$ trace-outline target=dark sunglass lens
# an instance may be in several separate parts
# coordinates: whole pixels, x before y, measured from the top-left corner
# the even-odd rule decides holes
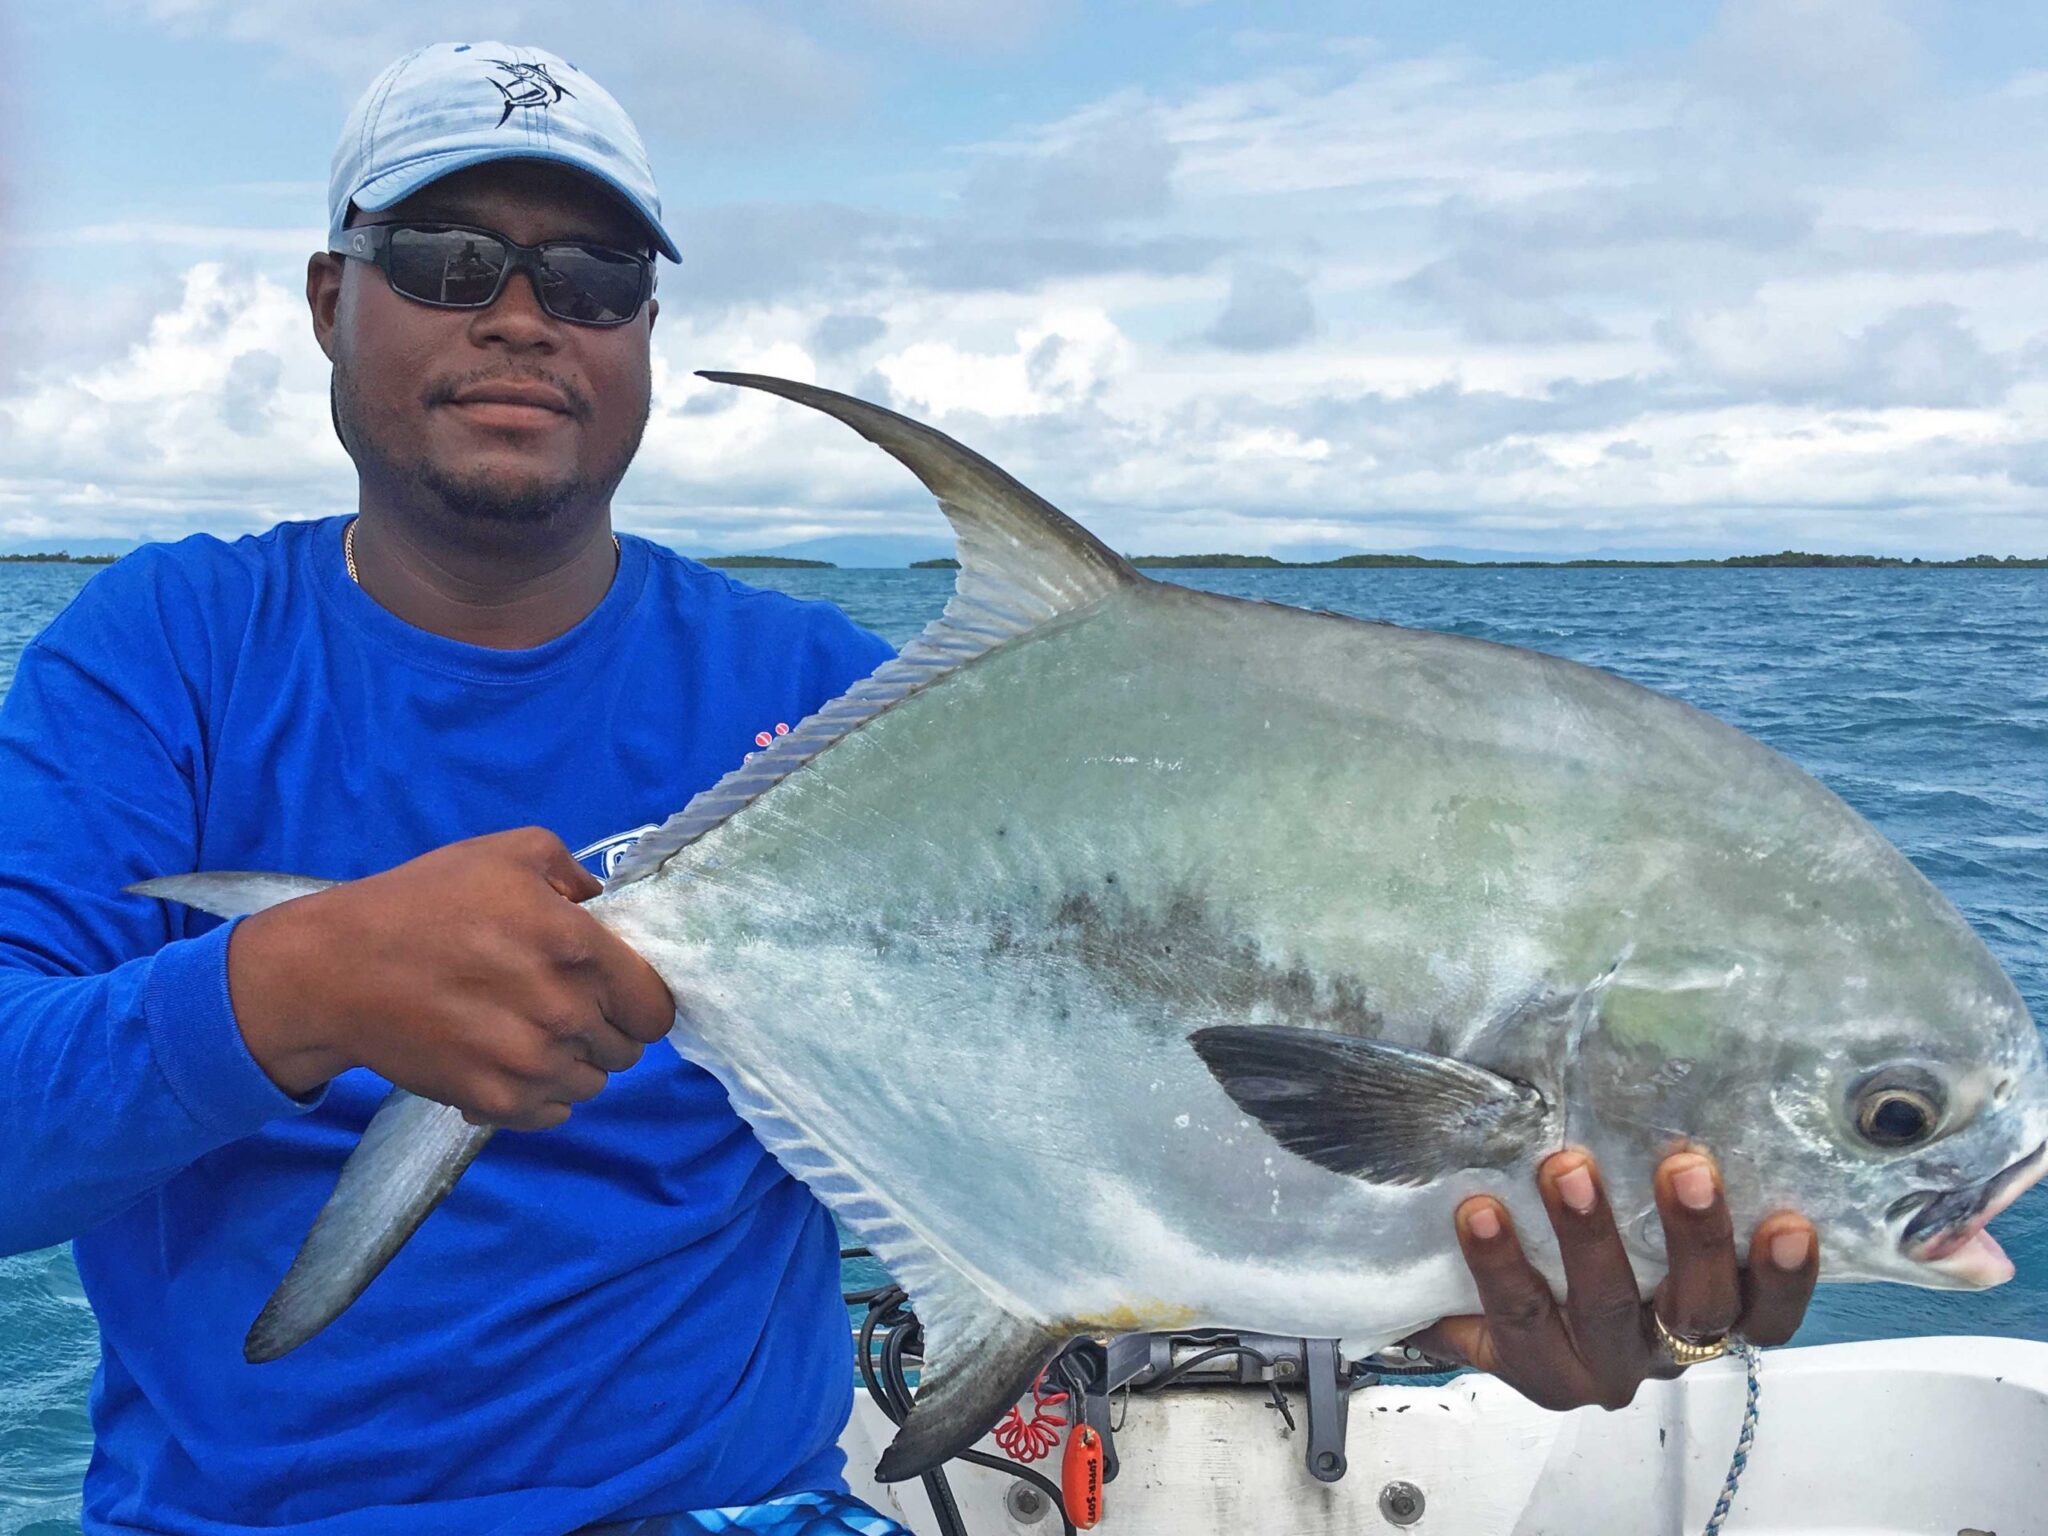
[[[547,308],[561,318],[585,324],[618,324],[632,318],[640,308],[646,265],[639,259],[593,247],[552,244],[544,249],[541,291]]]
[[[387,270],[391,286],[401,294],[433,304],[470,307],[488,304],[495,294],[506,259],[506,246],[490,236],[461,230],[397,229],[390,236]]]

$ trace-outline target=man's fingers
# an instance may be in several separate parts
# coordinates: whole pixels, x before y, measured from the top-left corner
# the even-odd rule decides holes
[[[1786,1344],[1800,1325],[1817,1280],[1819,1265],[1818,1237],[1809,1221],[1783,1212],[1760,1223],[1751,1240],[1748,1263],[1742,1276],[1743,1306],[1737,1330],[1747,1341],[1762,1346]]]
[[[1597,1386],[1601,1405],[1618,1409],[1631,1401],[1651,1362],[1638,1283],[1591,1158],[1574,1148],[1548,1158],[1539,1173],[1539,1184],[1557,1237],[1567,1285],[1566,1314],[1579,1356]]]
[[[569,1105],[587,1101],[602,1091],[608,1081],[608,1074],[596,1065],[579,1059],[567,1063],[550,1088],[549,1095],[551,1100]]]
[[[595,1025],[571,1039],[572,1044],[581,1058],[608,1073],[623,1072],[636,1065],[646,1048],[644,1044],[606,1022]]]
[[[1672,1333],[1684,1341],[1721,1338],[1733,1329],[1741,1312],[1740,1278],[1732,1226],[1713,1161],[1701,1153],[1686,1152],[1670,1156],[1659,1166],[1655,1180],[1656,1198],[1666,1238],[1669,1271],[1656,1296],[1657,1314]]]
[[[674,1021],[675,1005],[665,982],[629,944],[601,925],[596,925],[598,932],[595,942],[599,972],[602,977],[601,1007],[609,1023],[632,1039],[648,1045],[666,1036]]]
[[[586,901],[603,890],[603,883],[581,865],[560,838],[542,828],[529,827],[507,835],[518,840],[520,852],[560,895],[574,902]]]
[[[1543,1407],[1571,1406],[1591,1400],[1591,1382],[1578,1359],[1569,1330],[1546,1281],[1526,1260],[1505,1207],[1489,1196],[1477,1196],[1460,1205],[1456,1219],[1460,1245],[1484,1309],[1487,1344],[1495,1360],[1489,1368]]]
[[[1491,1373],[1496,1366],[1484,1316],[1458,1315],[1446,1317],[1401,1341],[1435,1360],[1464,1364]]]
[[[473,1126],[529,1131],[547,1130],[560,1125],[570,1117],[571,1105],[564,1103],[549,1102],[541,1105],[527,1113],[496,1117],[469,1110],[462,1111],[464,1120]]]

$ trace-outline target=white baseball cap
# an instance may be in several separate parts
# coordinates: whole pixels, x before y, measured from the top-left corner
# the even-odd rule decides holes
[[[329,245],[338,244],[352,206],[367,211],[384,210],[430,182],[467,167],[499,159],[532,159],[567,165],[594,177],[620,196],[640,217],[657,251],[680,262],[680,250],[661,222],[659,196],[643,144],[628,114],[600,84],[568,62],[540,48],[480,42],[434,44],[403,56],[380,74],[352,109],[334,154],[329,187]]]

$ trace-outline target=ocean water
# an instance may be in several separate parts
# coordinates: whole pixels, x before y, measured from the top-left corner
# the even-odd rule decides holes
[[[2048,1019],[2048,571],[1511,570],[1174,572],[1190,585],[1519,644],[1606,668],[1704,707],[1791,756],[1861,811],[1958,904],[2015,979],[2037,1019]],[[64,1249],[0,1259],[0,1536],[76,1531],[76,1492],[90,1446],[83,1398],[97,1354],[95,1332]],[[1799,1342],[1965,1333],[2048,1339],[2048,1193],[2037,1187],[2000,1220],[1997,1231],[2019,1265],[2019,1278],[1997,1292],[1963,1295],[1880,1285],[1823,1289]],[[942,608],[952,580],[946,571],[748,572],[748,580],[839,603],[857,620],[902,643]],[[78,567],[0,565],[0,687],[26,643],[92,574]]]

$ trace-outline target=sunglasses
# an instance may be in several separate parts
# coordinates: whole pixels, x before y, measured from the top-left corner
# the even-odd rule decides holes
[[[489,230],[458,225],[389,223],[347,228],[332,253],[364,261],[381,269],[393,291],[417,302],[442,308],[481,309],[494,304],[514,271],[527,271],[544,311],[558,319],[587,326],[617,326],[633,319],[652,292],[654,275],[651,257],[583,241],[556,241],[525,247]]]

